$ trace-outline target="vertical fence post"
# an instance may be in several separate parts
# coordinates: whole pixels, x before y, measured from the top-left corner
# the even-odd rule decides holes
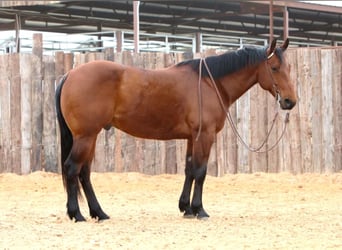
[[[31,59],[35,62],[31,64],[32,68],[30,74],[32,85],[32,103],[29,105],[32,105],[32,162],[31,171],[42,170],[42,142],[43,120],[42,93],[42,66],[43,44],[43,38],[41,33],[36,33],[38,34],[33,34],[33,44],[32,53],[34,57]]]
[[[62,78],[64,74],[64,52],[60,51],[55,53],[55,74],[56,84],[60,84],[59,83]],[[61,130],[57,129],[56,137],[56,141],[58,142],[56,154],[57,154],[58,164],[58,172],[61,172],[61,167],[63,163],[59,161],[61,160],[60,154],[61,156],[60,139],[60,131]]]
[[[140,27],[139,20],[139,9],[140,1],[133,1],[133,14],[134,32],[134,51],[135,53],[139,53],[140,52],[139,45],[140,41],[139,40]]]
[[[31,172],[32,160],[31,156],[32,148],[32,90],[31,75],[33,62],[32,61],[32,56],[28,54],[20,54],[20,64],[21,86],[21,136],[22,140],[21,151],[21,174],[27,174]]]
[[[56,81],[55,72],[55,64],[53,56],[44,56],[44,78],[42,90],[43,90],[43,153],[44,158],[43,163],[43,169],[50,172],[58,172],[58,139],[57,141],[55,102],[54,95],[55,97],[55,79]]]

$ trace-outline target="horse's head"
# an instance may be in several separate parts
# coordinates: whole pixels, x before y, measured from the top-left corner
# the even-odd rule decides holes
[[[278,98],[279,98],[279,102],[282,109],[292,109],[295,105],[297,101],[297,98],[293,83],[290,77],[290,66],[286,59],[284,53],[288,47],[289,41],[287,38],[283,45],[277,48],[276,45],[276,40],[274,39],[271,44],[266,51],[267,55],[266,63],[261,63],[259,67],[258,81],[262,88],[269,91],[273,95]]]

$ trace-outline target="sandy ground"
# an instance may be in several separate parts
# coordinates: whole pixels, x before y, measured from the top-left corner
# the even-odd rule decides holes
[[[66,198],[60,175],[50,173],[36,172],[26,176],[20,176],[13,174],[0,174],[0,249],[342,249],[342,174],[323,175],[313,174],[302,175],[278,174],[227,175],[219,178],[207,177],[204,194],[204,206],[211,217],[206,222],[195,219],[184,219],[178,210],[178,200],[184,177],[180,175],[147,176],[135,173],[93,173],[92,178],[96,193],[104,210],[112,219],[99,223],[89,217],[86,201],[81,202],[81,210],[87,217],[87,222],[75,223],[68,219],[65,206]]]

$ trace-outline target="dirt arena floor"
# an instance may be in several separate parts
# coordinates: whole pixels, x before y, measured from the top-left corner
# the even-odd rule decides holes
[[[93,173],[92,178],[95,190],[102,207],[111,219],[99,223],[89,217],[86,201],[81,202],[81,209],[88,222],[74,223],[67,218],[65,205],[66,199],[60,175],[42,172],[36,172],[26,176],[20,176],[13,174],[0,174],[0,249],[342,249],[342,174],[323,175],[313,174],[300,175],[276,174],[227,175],[219,178],[207,177],[204,194],[204,205],[211,217],[205,221],[194,219],[184,219],[178,209],[178,201],[184,177],[179,175],[148,176],[136,173]]]

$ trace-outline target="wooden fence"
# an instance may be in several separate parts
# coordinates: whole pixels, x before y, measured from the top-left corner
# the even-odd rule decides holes
[[[287,171],[294,173],[317,172],[337,172],[342,170],[342,151],[341,147],[342,133],[342,48],[311,48],[289,49],[288,58],[292,66],[292,77],[296,85],[300,103],[291,111],[289,126],[279,146],[269,153],[258,154],[250,152],[239,143],[228,124],[218,135],[209,160],[209,174],[219,176],[226,173],[277,172]],[[59,52],[52,56],[43,56],[38,50],[30,54],[0,55],[0,172],[12,172],[24,174],[38,170],[60,172],[59,151],[59,138],[56,121],[54,98],[55,87],[62,75],[73,67],[92,60],[104,59],[151,69],[169,66],[192,56],[185,54],[143,53],[137,54],[126,52],[113,54],[111,48],[102,53],[74,54]],[[119,130],[113,129],[101,132],[97,141],[96,154],[93,166],[94,171],[113,171],[117,172],[136,171],[148,174],[184,173],[185,141],[181,140],[160,141],[136,139]],[[277,106],[273,97],[256,85],[235,103],[230,109],[242,137],[253,145],[260,143],[264,138],[273,118]],[[285,113],[281,112],[281,116],[270,139],[270,146],[281,133]]]

